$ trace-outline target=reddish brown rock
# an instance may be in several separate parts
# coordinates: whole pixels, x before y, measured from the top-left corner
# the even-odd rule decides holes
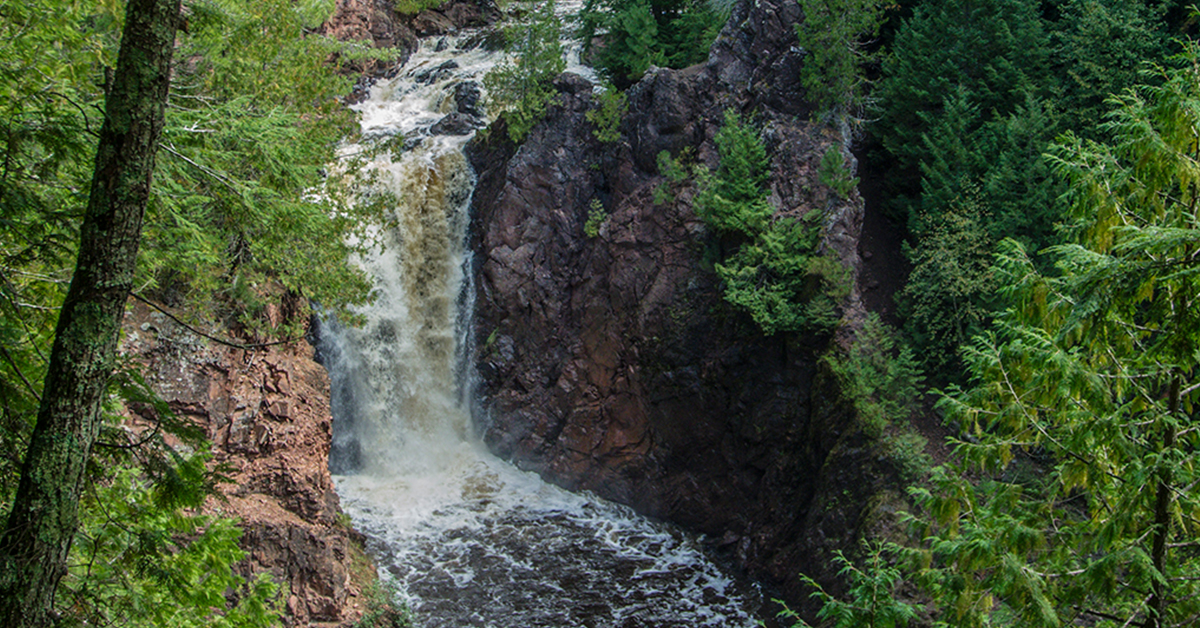
[[[745,566],[786,589],[793,601],[804,598],[796,575],[802,570],[828,582],[831,549],[851,548],[871,514],[866,504],[885,487],[892,470],[873,451],[818,360],[832,337],[789,334],[765,337],[747,315],[724,302],[712,260],[740,242],[713,237],[691,207],[695,183],[672,184],[657,171],[656,156],[664,150],[716,168],[714,137],[730,107],[761,125],[773,172],[769,183],[771,203],[784,215],[803,216],[815,210],[823,216],[823,248],[839,259],[853,279],[863,207],[857,192],[843,200],[818,180],[819,161],[829,148],[843,150],[843,133],[811,122],[795,70],[804,59],[793,43],[798,6],[785,0],[741,1],[706,64],[683,70],[652,69],[631,91],[619,142],[603,144],[594,137],[585,112],[596,106],[589,83],[567,74],[558,79],[559,97],[519,149],[507,142],[502,123],[470,151],[480,181],[473,200],[472,244],[478,269],[475,325],[486,442],[499,454],[570,489],[586,489],[709,534]],[[595,238],[585,234],[584,227],[597,203],[608,213]],[[848,322],[860,316],[856,292],[842,304]]]
[[[190,418],[206,428],[213,445],[214,463],[228,465],[231,483],[219,486],[227,500],[210,500],[209,510],[239,519],[243,534],[240,544],[250,555],[237,569],[245,578],[266,571],[288,587],[287,626],[345,624],[361,615],[364,606],[360,595],[362,574],[353,577],[352,560],[359,542],[339,521],[340,507],[328,468],[331,430],[328,376],[313,359],[313,349],[304,341],[254,350],[236,349],[210,342],[141,303],[136,303],[126,317],[122,350],[144,364],[147,381],[181,418]]]

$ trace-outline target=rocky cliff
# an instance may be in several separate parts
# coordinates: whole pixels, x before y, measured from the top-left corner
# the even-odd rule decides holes
[[[800,18],[798,6],[786,0],[739,2],[705,64],[682,70],[652,69],[631,91],[619,142],[600,143],[584,115],[596,105],[590,83],[569,74],[558,79],[559,98],[520,148],[509,143],[501,127],[470,149],[480,182],[474,196],[472,244],[478,273],[475,324],[482,401],[480,428],[493,451],[566,487],[588,490],[704,532],[756,574],[783,587],[793,600],[802,598],[796,574],[801,570],[829,579],[829,551],[847,546],[897,500],[885,490],[891,463],[878,456],[818,360],[833,338],[762,334],[751,320],[724,301],[710,251],[723,245],[696,216],[691,204],[695,183],[673,184],[659,174],[655,159],[661,151],[716,167],[715,136],[727,108],[759,122],[772,163],[771,202],[779,213],[800,217],[817,208],[823,215],[823,246],[855,274],[863,205],[856,193],[843,201],[817,179],[818,163],[829,146],[839,147],[852,162],[842,131],[813,121],[796,69],[805,61],[791,26]],[[845,329],[861,316],[857,288],[844,303]],[[583,227],[596,206],[608,213],[596,236],[588,237]]]
[[[204,427],[213,446],[214,464],[226,464],[231,483],[218,486],[225,499],[210,499],[207,509],[239,519],[243,535],[239,543],[250,555],[236,570],[245,578],[267,571],[288,588],[286,624],[292,626],[345,624],[361,615],[365,604],[360,595],[364,580],[373,578],[374,569],[362,554],[361,541],[344,523],[328,467],[331,429],[328,375],[313,359],[313,349],[305,340],[247,351],[213,343],[142,303],[136,303],[126,316],[122,351],[144,365],[146,380],[178,416]],[[284,307],[270,306],[267,313],[278,323],[289,314]]]
[[[454,32],[461,28],[485,26],[497,20],[501,14],[492,0],[451,0],[439,6],[413,14],[404,14],[396,11],[394,0],[337,0],[335,12],[319,29],[322,34],[346,42],[356,42],[381,52],[374,58],[352,62],[346,70],[360,74],[359,80],[348,99],[349,103],[360,102],[375,79],[394,76],[418,47],[420,38],[436,36]]]

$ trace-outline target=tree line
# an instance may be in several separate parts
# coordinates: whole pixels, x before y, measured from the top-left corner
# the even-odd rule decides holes
[[[287,335],[295,330],[269,329],[260,312],[270,291],[289,291],[336,309],[367,298],[367,279],[347,261],[353,251],[345,239],[378,212],[378,204],[352,202],[355,193],[329,172],[339,141],[354,131],[353,118],[340,101],[351,83],[338,65],[379,51],[359,50],[315,34],[334,7],[332,2],[130,0],[127,4],[88,0],[4,0],[0,2],[0,384],[0,503],[6,520],[0,536],[0,623],[9,626],[81,625],[266,626],[281,616],[278,586],[266,574],[246,583],[231,570],[245,555],[236,545],[240,533],[232,519],[200,514],[217,481],[202,427],[180,420],[148,387],[135,366],[115,354],[120,322],[130,293],[185,311],[199,324],[218,323],[256,335]],[[136,434],[121,428],[120,406],[129,402],[154,408],[157,423]]]

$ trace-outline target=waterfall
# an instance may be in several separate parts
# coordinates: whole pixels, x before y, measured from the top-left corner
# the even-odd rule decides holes
[[[698,540],[674,527],[642,518],[628,508],[560,489],[489,455],[471,427],[467,329],[472,291],[464,245],[474,176],[461,150],[470,135],[438,135],[436,122],[462,108],[462,94],[473,94],[498,55],[464,44],[480,38],[470,32],[425,41],[396,77],[373,87],[368,100],[359,105],[364,140],[400,148],[383,152],[368,165],[377,192],[392,200],[393,209],[375,231],[382,246],[359,261],[374,279],[376,299],[360,312],[366,323],[356,329],[327,320],[322,324],[320,350],[333,384],[334,440],[330,463],[344,508],[369,540],[369,548],[416,615],[419,627],[703,626],[722,627],[754,626],[759,595],[753,587],[730,576],[706,557]]]

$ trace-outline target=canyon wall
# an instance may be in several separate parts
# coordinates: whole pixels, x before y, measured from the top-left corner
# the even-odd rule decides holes
[[[496,453],[565,487],[588,490],[704,533],[755,574],[783,588],[789,598],[801,601],[800,569],[831,582],[830,551],[848,547],[900,501],[888,488],[892,468],[861,430],[819,358],[833,342],[849,342],[862,311],[856,286],[844,303],[840,336],[764,335],[746,315],[725,302],[712,264],[716,251],[730,244],[711,234],[692,209],[695,182],[672,183],[658,173],[656,155],[665,150],[715,169],[718,157],[713,139],[728,108],[761,125],[772,168],[769,199],[779,214],[798,217],[817,209],[823,218],[823,247],[856,275],[863,204],[856,191],[844,200],[818,180],[818,166],[827,149],[835,146],[852,162],[842,131],[814,121],[796,70],[805,61],[792,30],[800,9],[786,0],[739,2],[706,63],[682,70],[652,69],[631,90],[619,142],[601,143],[584,116],[597,105],[590,83],[568,73],[557,79],[558,97],[521,147],[508,142],[502,120],[469,150],[480,181],[474,197],[472,241],[478,278],[475,315],[476,361],[481,378],[478,423],[485,441]],[[597,207],[608,214],[593,238],[584,226]]]
[[[210,498],[205,510],[238,519],[243,535],[238,544],[250,555],[234,569],[248,580],[265,571],[286,587],[286,626],[345,625],[360,616],[365,607],[361,587],[374,577],[374,568],[362,552],[362,540],[346,525],[328,468],[331,428],[328,375],[313,359],[313,349],[305,339],[263,348],[240,349],[214,343],[144,304],[136,301],[126,315],[122,352],[142,364],[147,382],[180,418],[204,427],[212,444],[213,463],[225,465],[231,482],[217,485],[222,498]],[[267,314],[277,324],[292,314],[284,306],[270,305]],[[131,417],[153,420],[153,409],[131,407]]]

